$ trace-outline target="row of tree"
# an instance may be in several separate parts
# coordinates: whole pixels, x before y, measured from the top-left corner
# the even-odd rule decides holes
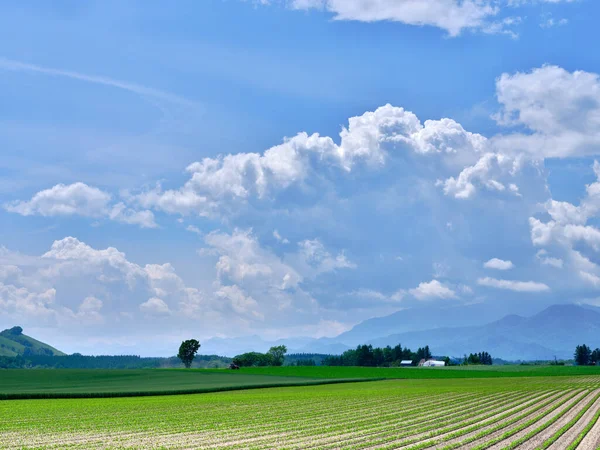
[[[492,356],[487,352],[482,352],[478,353],[471,353],[467,358],[466,354],[463,361],[463,365],[492,365],[493,363]]]
[[[78,354],[59,356],[29,354],[11,357],[5,356],[0,356],[0,369],[19,368],[41,368],[64,369],[141,369],[164,368],[182,368],[182,361],[176,357],[142,357],[134,355],[100,356],[90,356]],[[231,358],[214,355],[197,355],[190,367],[199,368],[227,368],[231,362]]]
[[[360,345],[355,349],[351,349],[344,352],[338,356],[330,356],[324,359],[322,364],[329,366],[356,366],[379,367],[388,367],[399,366],[402,361],[411,361],[414,366],[422,359],[427,360],[433,358],[429,346],[421,347],[415,352],[411,351],[408,347],[404,348],[399,344],[394,347],[388,346],[382,348],[374,347],[371,345]]]
[[[596,349],[592,351],[591,348],[584,344],[577,346],[574,354],[574,358],[577,365],[585,366],[588,365],[596,365],[600,363],[600,349],[596,348]]]
[[[282,366],[284,362],[285,356],[287,349],[285,345],[271,347],[267,353],[250,352],[235,356],[232,363],[240,367],[272,366]]]

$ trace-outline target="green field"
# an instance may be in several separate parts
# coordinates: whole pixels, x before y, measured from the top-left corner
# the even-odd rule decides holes
[[[415,450],[425,448],[514,448],[525,443],[523,448],[594,449],[600,444],[599,415],[600,376],[589,375],[573,377],[550,377],[392,380],[303,387],[276,388],[179,396],[163,396],[132,398],[28,400],[0,401],[0,448],[175,448],[330,449],[403,448]]]
[[[318,376],[298,376],[294,377],[268,374],[254,374],[211,369],[205,370],[152,369],[138,370],[91,370],[77,369],[73,370],[39,369],[32,370],[22,369],[0,370],[0,399],[35,398],[56,398],[138,396],[176,394],[187,394],[262,387],[273,387],[291,385],[301,386],[346,381],[335,377],[326,379]]]
[[[423,367],[380,368],[362,367],[328,367],[324,366],[312,367],[262,367],[244,368],[240,371],[245,374],[289,376],[329,378],[379,378],[402,379],[434,379],[475,378],[524,377],[565,376],[600,375],[600,366],[561,366],[508,365],[504,366],[457,366],[433,368]]]
[[[473,366],[440,368],[378,368],[356,367],[276,367],[244,368],[239,371],[208,369],[192,369],[96,370],[70,369],[0,370],[0,399],[98,397],[185,394],[249,388],[320,384],[363,379],[409,379],[510,378],[561,376],[583,376],[600,375],[600,367],[528,366],[494,366],[473,368]]]

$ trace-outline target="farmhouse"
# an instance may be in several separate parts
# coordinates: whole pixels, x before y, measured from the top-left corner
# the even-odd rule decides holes
[[[445,362],[443,361],[439,361],[432,359],[426,360],[428,361],[422,360],[419,364],[419,366],[424,367],[441,367],[445,366]]]

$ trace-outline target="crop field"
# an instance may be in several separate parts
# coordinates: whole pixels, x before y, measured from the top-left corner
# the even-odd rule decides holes
[[[327,378],[311,376],[292,377],[281,375],[257,374],[234,372],[222,370],[181,370],[163,369],[128,370],[38,369],[33,370],[23,369],[0,370],[0,399],[63,398],[110,397],[201,393],[262,387],[295,386],[321,384],[344,381],[337,377]]]
[[[325,378],[379,378],[402,379],[422,379],[487,378],[526,377],[586,375],[600,375],[600,366],[564,366],[530,365],[481,366],[455,366],[431,368],[411,367],[386,368],[366,367],[329,367],[325,366],[309,367],[295,367],[291,366],[277,367],[262,367],[242,368],[241,373],[246,374],[288,376],[312,377]]]
[[[164,448],[339,449],[451,449],[458,448],[481,449],[597,449],[600,444],[600,376],[591,375],[565,377],[477,378],[388,380],[303,387],[287,387],[190,395],[119,398],[17,400],[0,401],[0,448]]]

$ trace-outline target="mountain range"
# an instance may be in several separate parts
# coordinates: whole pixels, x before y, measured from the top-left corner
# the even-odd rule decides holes
[[[248,351],[266,351],[272,345],[287,345],[289,353],[315,353],[338,354],[359,344],[369,344],[380,347],[399,344],[414,349],[428,344],[434,354],[459,357],[466,353],[487,351],[494,357],[510,360],[543,360],[572,358],[576,345],[585,344],[594,347],[600,347],[600,308],[570,304],[560,304],[551,306],[529,317],[510,315],[478,325],[465,325],[465,317],[473,317],[472,312],[478,305],[440,309],[419,308],[402,310],[385,317],[370,319],[358,324],[350,330],[333,338],[291,338],[270,342],[255,336],[228,339],[214,338],[203,343],[201,351],[231,356]]]

